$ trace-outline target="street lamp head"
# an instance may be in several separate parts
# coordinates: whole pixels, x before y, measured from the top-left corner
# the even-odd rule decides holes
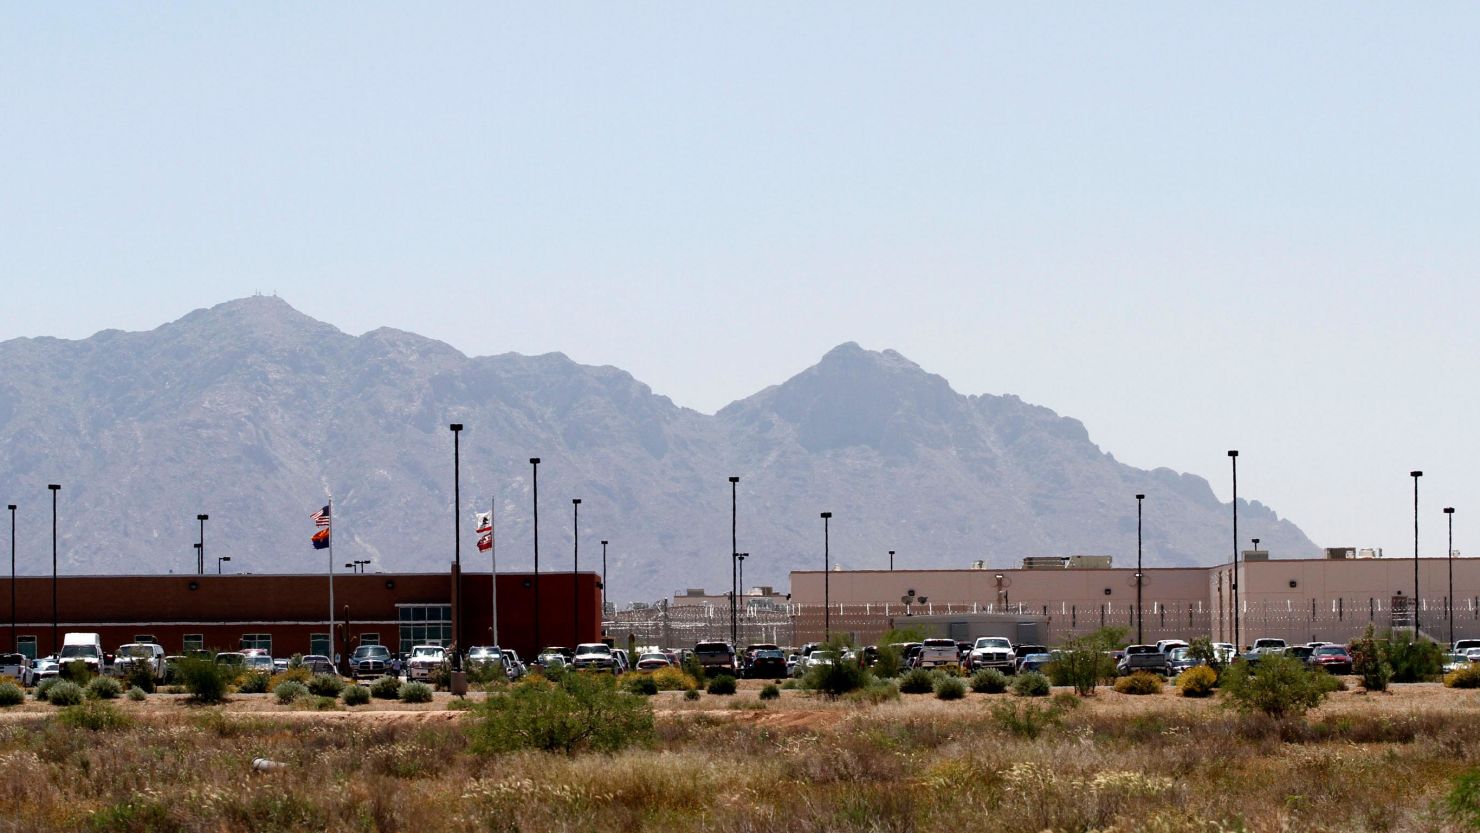
[[[209,519],[209,514],[197,514],[197,520],[204,521]]]
[[[353,569],[356,565],[353,563],[347,563],[343,565],[346,568]]]
[[[740,479],[738,476],[731,476],[727,479],[732,483],[738,483]]]
[[[582,500],[579,498],[573,498],[572,501],[573,505],[578,505],[582,503]]]
[[[463,429],[463,425],[460,423],[453,423],[449,425],[450,430],[454,432],[458,432]]]
[[[1136,494],[1135,496],[1138,501],[1144,500],[1145,496],[1144,494]]]
[[[232,560],[233,559],[229,556],[224,556],[226,557],[220,557],[219,560],[221,561],[228,562]]]
[[[10,511],[14,511],[17,509],[17,505],[13,504],[9,504],[7,507]]]
[[[605,546],[610,542],[607,540],[601,540],[600,544],[601,543],[604,547]]]
[[[529,457],[529,463],[533,465],[537,465],[541,463],[541,458],[537,457]]]
[[[1229,450],[1227,453],[1228,457],[1235,458],[1239,456],[1239,450]]]
[[[896,554],[896,550],[890,550],[889,549],[888,554],[892,556]]]
[[[1450,514],[1452,515],[1455,511],[1454,507],[1445,507],[1442,511],[1446,514]],[[14,509],[13,505],[11,508]]]
[[[49,484],[47,488],[53,491],[57,491],[61,488],[60,484]]]
[[[833,513],[829,511],[830,512],[821,512],[819,516],[823,519],[830,519],[833,515]]]
[[[1415,470],[1410,472],[1410,476],[1417,478],[1423,475],[1422,471]]]
[[[1259,544],[1261,539],[1259,538],[1252,538],[1252,541],[1255,548],[1257,550]]]

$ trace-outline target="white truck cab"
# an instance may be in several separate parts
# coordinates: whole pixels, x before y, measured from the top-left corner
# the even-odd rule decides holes
[[[70,663],[78,661],[84,662],[93,674],[101,674],[104,669],[104,657],[100,635],[94,632],[72,632],[64,634],[62,648],[58,658],[58,664],[64,667]]]

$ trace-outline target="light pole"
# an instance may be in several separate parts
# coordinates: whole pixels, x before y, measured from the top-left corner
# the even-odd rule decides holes
[[[824,642],[830,641],[830,533],[829,529],[832,512],[828,511],[819,513],[824,522]]]
[[[889,569],[891,572],[894,571],[894,561],[895,551],[893,550],[888,551],[889,557]]]
[[[209,514],[198,514],[197,519],[199,523],[198,562],[198,574],[204,574],[204,522],[209,519]]]
[[[1454,554],[1453,541],[1453,515],[1455,511],[1453,507],[1444,507],[1443,512],[1447,515],[1448,527],[1448,550],[1447,554],[1448,568],[1448,592],[1446,604],[1448,621],[1448,638],[1451,651],[1454,644],[1453,605],[1453,558]]]
[[[738,632],[736,595],[738,587],[737,564],[738,545],[737,540],[737,490],[740,477],[731,475],[728,479],[732,487],[732,547],[731,551],[732,569],[732,587],[730,596],[731,618],[731,639],[732,645],[738,638]]]
[[[59,484],[49,484],[48,488],[52,495],[52,559],[53,565],[52,598],[53,619],[52,632],[52,654],[59,656],[59,642],[58,638],[59,624],[58,612],[57,529],[57,501],[58,493],[61,487]]]
[[[1137,562],[1136,585],[1137,627],[1137,644],[1144,644],[1143,627],[1143,608],[1142,595],[1143,591],[1142,546],[1142,506],[1145,494],[1136,494],[1137,506]]]
[[[538,512],[538,466],[542,459],[538,457],[528,458],[532,468],[533,543],[533,586],[534,598],[533,609],[535,646],[533,650],[536,657],[543,646],[541,641],[540,610]]]
[[[749,555],[749,553],[739,553],[737,557],[738,562],[739,578],[739,597],[743,599],[744,590],[743,569],[744,561]],[[744,605],[737,602],[740,611],[740,615],[743,616],[745,612]]]
[[[463,425],[459,423],[453,423],[448,426],[454,437],[454,530],[455,539],[454,554],[454,580],[452,589],[453,605],[452,638],[453,654],[451,658],[453,672],[462,670],[460,657],[464,648],[460,638],[463,613],[461,598],[460,533],[460,435]]]
[[[573,639],[572,648],[580,642],[579,619],[579,593],[578,572],[579,534],[579,506],[582,502],[580,498],[572,498],[573,512],[573,565],[572,574],[573,596]]]
[[[602,550],[602,611],[603,619],[605,616],[605,610],[607,595],[607,552],[608,540],[601,540]]]
[[[1240,632],[1240,618],[1238,548],[1237,463],[1239,451],[1230,449],[1227,453],[1231,461],[1233,494],[1232,503],[1233,529],[1233,570],[1232,577],[1234,646],[1236,654],[1241,651]]]
[[[217,557],[218,565],[218,575],[222,575],[222,562],[229,562],[232,560],[230,556],[224,556],[222,557]]]
[[[1418,639],[1420,634],[1419,587],[1419,503],[1418,487],[1419,478],[1423,475],[1422,471],[1415,470],[1410,472],[1414,485],[1414,591],[1412,600],[1413,614],[1414,640]]]
[[[11,599],[11,623],[12,651],[16,651],[18,645],[16,607],[16,542],[15,538],[17,504],[9,504],[7,508],[11,516],[11,534],[10,538],[11,560],[11,579],[10,583]]]
[[[192,545],[196,553],[197,557],[198,575],[204,572],[200,566],[203,562],[201,553],[202,549],[201,543],[197,542]]]

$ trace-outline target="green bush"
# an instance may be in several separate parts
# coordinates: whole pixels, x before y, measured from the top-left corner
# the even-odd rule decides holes
[[[324,696],[313,696],[313,703],[314,708],[321,711],[328,710],[334,710],[338,708],[338,700],[336,697]]]
[[[1046,696],[1050,693],[1051,687],[1050,682],[1047,677],[1040,673],[1030,671],[1017,676],[1012,685],[1013,694],[1020,696],[1037,697]]]
[[[1017,737],[1031,740],[1037,738],[1047,730],[1059,726],[1062,721],[1062,710],[1054,705],[1038,706],[1030,702],[1020,703],[1009,701],[999,701],[992,706],[991,711],[994,720],[1000,728]]]
[[[1388,658],[1393,670],[1392,682],[1399,683],[1428,682],[1437,679],[1442,675],[1444,659],[1444,649],[1433,641],[1423,638],[1415,639],[1408,632],[1395,632],[1389,635]]]
[[[727,675],[719,675],[709,681],[706,690],[708,694],[715,695],[732,695],[736,692],[737,684],[734,677]]]
[[[695,654],[689,653],[683,659],[681,663],[682,671],[698,683],[697,684],[702,685],[706,679],[705,670]]]
[[[700,699],[700,694],[698,689],[687,689],[684,694],[684,699],[687,701],[696,701]]]
[[[759,696],[759,700],[775,700],[780,698],[780,689],[774,684],[768,684],[761,689]]]
[[[1125,644],[1126,629],[1119,627],[1107,627],[1093,633],[1065,643],[1047,669],[1055,685],[1073,686],[1078,695],[1088,696],[1093,694],[1097,686],[1116,677],[1115,661],[1109,652]]]
[[[271,676],[262,672],[248,672],[238,686],[238,692],[245,694],[257,694],[268,693]]]
[[[887,702],[900,701],[900,690],[895,680],[875,680],[867,686],[844,695],[844,699],[849,702],[863,704],[876,705]]]
[[[841,661],[813,666],[808,669],[803,681],[805,687],[818,691],[828,698],[833,699],[864,687],[870,682],[871,674],[857,663]],[[837,655],[841,655],[842,647],[828,648],[822,650],[834,650]]]
[[[424,703],[431,702],[433,698],[433,689],[425,683],[417,682],[408,682],[400,687],[398,695],[400,701],[406,703]]]
[[[898,688],[901,693],[908,694],[924,694],[933,692],[935,676],[925,669],[916,668],[907,672],[899,679]]]
[[[1451,782],[1450,790],[1445,797],[1444,804],[1449,816],[1458,823],[1459,829],[1480,830],[1480,768],[1471,767],[1458,774]]]
[[[215,663],[213,657],[205,656],[189,656],[176,663],[176,678],[182,682],[192,701],[199,703],[221,703],[225,698],[229,683],[233,681],[238,669]]]
[[[464,669],[469,683],[483,685],[490,683],[509,681],[502,662],[483,662],[464,662]]]
[[[1223,675],[1220,688],[1231,704],[1242,712],[1261,712],[1276,718],[1302,715],[1308,710],[1320,704],[1334,687],[1334,678],[1322,671],[1312,671],[1301,661],[1292,657],[1276,654],[1262,656],[1256,669],[1245,663],[1234,663]]]
[[[1393,675],[1393,670],[1388,658],[1387,644],[1375,639],[1373,626],[1369,624],[1362,637],[1352,644],[1353,673],[1358,676],[1363,689],[1367,691],[1385,691]]]
[[[121,729],[131,726],[133,722],[113,705],[94,700],[89,700],[83,703],[62,708],[57,717],[59,722],[70,727],[98,731]]]
[[[119,682],[115,678],[100,676],[92,679],[85,687],[85,695],[92,699],[115,699],[121,695],[123,690]]]
[[[153,664],[147,661],[141,660],[124,660],[121,675],[122,684],[129,687],[137,687],[147,693],[154,693],[156,686]]]
[[[980,669],[970,677],[970,687],[973,692],[988,694],[1004,693],[1009,683],[1005,674],[996,669]]]
[[[60,680],[50,687],[47,693],[47,700],[54,705],[61,706],[75,706],[84,701],[84,691],[80,686],[68,680]]]
[[[343,690],[346,684],[344,680],[336,674],[316,674],[307,682],[307,688],[310,693],[316,696],[337,698]]]
[[[1183,697],[1199,698],[1209,696],[1213,691],[1218,681],[1218,673],[1206,665],[1196,665],[1182,672],[1175,678],[1175,685]]]
[[[1119,693],[1133,695],[1147,695],[1160,694],[1165,680],[1159,675],[1143,671],[1139,671],[1118,679],[1114,685],[1114,690]]]
[[[370,691],[366,687],[356,684],[345,687],[342,691],[342,698],[344,703],[349,706],[354,706],[363,705],[369,703],[371,698]]]
[[[87,663],[79,659],[70,662],[62,663],[59,668],[59,678],[76,683],[80,686],[85,685],[94,676]]]
[[[308,694],[308,688],[300,682],[290,680],[279,683],[273,691],[279,704],[287,705]]]
[[[141,702],[147,699],[148,694],[145,690],[138,686],[134,686],[129,689],[126,695],[130,701]]]
[[[40,680],[36,685],[34,691],[34,696],[37,701],[47,701],[49,696],[50,689],[63,681],[59,678],[55,677],[48,677]]]
[[[24,702],[25,696],[23,690],[14,683],[6,681],[7,682],[0,682],[0,707],[6,707],[18,705]]]
[[[372,682],[370,686],[370,692],[373,698],[391,700],[398,699],[401,683],[397,678],[389,676],[383,676]]]
[[[934,693],[937,699],[950,701],[962,699],[965,695],[967,688],[966,684],[959,676],[951,675],[943,675],[937,679],[934,688]]]
[[[1467,689],[1474,688],[1480,688],[1480,665],[1469,665],[1460,668],[1444,676],[1443,682],[1446,687]]]
[[[656,696],[659,691],[658,685],[651,675],[645,674],[629,674],[623,682],[623,688],[630,693],[645,696]]]
[[[655,734],[653,712],[646,699],[621,691],[610,675],[571,674],[555,685],[519,685],[504,693],[492,694],[474,710],[476,719],[469,732],[471,747],[475,753],[487,755],[527,749],[572,753],[579,751],[614,752],[633,745],[647,745]]]

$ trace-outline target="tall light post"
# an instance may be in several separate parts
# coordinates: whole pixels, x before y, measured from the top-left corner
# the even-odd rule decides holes
[[[1239,572],[1238,557],[1239,553],[1238,534],[1237,459],[1240,453],[1236,450],[1230,450],[1226,453],[1230,459],[1232,468],[1232,485],[1233,491],[1232,506],[1233,528],[1233,570],[1232,579],[1234,648],[1236,653],[1241,652],[1240,629],[1240,613]]]
[[[824,523],[824,642],[830,641],[830,537],[829,526],[833,512],[820,512],[820,516]]]
[[[739,598],[743,600],[744,592],[743,567],[745,559],[749,556],[749,553],[739,553],[737,557],[739,573]],[[745,613],[745,609],[742,603],[739,607],[742,617]]]
[[[198,558],[198,574],[204,575],[204,522],[209,519],[209,514],[198,514],[197,519],[199,523]]]
[[[455,538],[454,555],[454,578],[452,590],[453,611],[452,636],[453,654],[451,658],[453,671],[462,671],[460,657],[464,649],[461,639],[461,622],[463,615],[461,592],[462,581],[460,559],[460,545],[461,541],[460,526],[461,511],[460,506],[460,433],[463,428],[462,423],[453,423],[448,426],[454,438],[454,534]]]
[[[233,559],[229,556],[223,556],[221,557],[217,557],[218,565],[218,575],[222,575],[223,572],[222,567],[222,562],[229,562]]]
[[[573,542],[574,546],[573,555],[572,583],[573,589],[573,646],[580,642],[579,619],[579,584],[577,579],[578,567],[579,539],[579,507],[582,502],[580,498],[572,498],[573,512]]]
[[[891,572],[894,571],[894,562],[895,550],[888,550],[889,558],[889,569]]]
[[[1453,539],[1453,515],[1455,511],[1453,507],[1444,507],[1443,512],[1447,515],[1448,529],[1448,548],[1447,552],[1448,570],[1448,591],[1446,604],[1448,623],[1448,638],[1451,651],[1454,643],[1453,608],[1454,604],[1453,593],[1453,558],[1454,554]]]
[[[608,540],[601,540],[602,550],[602,614],[604,619],[607,594],[607,552]]]
[[[1420,629],[1420,616],[1419,605],[1420,601],[1419,588],[1419,499],[1418,488],[1419,478],[1423,475],[1422,471],[1415,470],[1410,472],[1414,486],[1414,591],[1412,600],[1414,636],[1415,640],[1419,639]]]
[[[202,570],[200,566],[203,563],[202,558],[202,546],[200,542],[197,542],[192,545],[196,553],[197,559],[198,574],[202,574]]]
[[[1142,507],[1145,496],[1144,494],[1136,494],[1137,506],[1137,560],[1136,583],[1137,629],[1137,644],[1144,644],[1143,627],[1143,605],[1142,598],[1144,579],[1142,564]]]
[[[16,516],[17,504],[9,504],[7,507],[11,516],[11,533],[10,537],[11,563],[10,595],[12,651],[16,651],[18,645],[16,607]]]
[[[59,656],[60,646],[58,636],[59,626],[58,605],[57,510],[57,503],[58,493],[61,487],[59,484],[49,484],[48,488],[52,495],[52,557],[53,572],[52,583],[52,610],[53,614],[52,635],[52,654]]]
[[[538,457],[528,458],[532,468],[533,543],[533,586],[534,598],[533,609],[535,646],[533,650],[536,657],[543,646],[541,641],[540,612],[539,558],[538,489],[538,466],[542,459]]]
[[[738,552],[737,535],[737,490],[740,477],[731,475],[728,479],[732,487],[732,546],[731,551],[732,573],[732,587],[730,596],[731,620],[731,643],[738,641],[737,604],[736,594],[738,590],[737,559]]]

